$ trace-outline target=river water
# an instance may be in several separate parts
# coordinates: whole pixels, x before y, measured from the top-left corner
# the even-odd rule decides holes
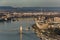
[[[30,27],[34,24],[34,21],[32,20],[22,20],[18,21],[10,21],[4,22],[0,22],[0,40],[20,40],[19,27],[22,26],[23,28],[22,40],[40,40],[35,34],[33,31],[28,31],[24,30],[27,26]]]

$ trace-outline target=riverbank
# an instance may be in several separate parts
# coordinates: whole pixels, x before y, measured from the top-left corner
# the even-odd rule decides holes
[[[5,20],[6,19],[1,19],[0,22],[9,21],[23,21],[24,20],[29,21],[34,20],[34,18],[12,18]]]

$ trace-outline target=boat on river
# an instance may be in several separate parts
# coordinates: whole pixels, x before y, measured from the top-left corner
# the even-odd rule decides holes
[[[35,23],[32,27],[34,30],[37,36],[42,40],[60,40],[60,22],[59,22],[55,20],[54,21],[54,17],[52,18],[48,17],[50,18],[47,18],[43,16],[35,19]]]

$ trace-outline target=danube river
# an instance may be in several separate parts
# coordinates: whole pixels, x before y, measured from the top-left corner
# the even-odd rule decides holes
[[[20,40],[19,27],[22,26],[23,28],[22,40],[40,40],[35,34],[33,31],[27,31],[23,29],[26,29],[27,26],[30,27],[34,24],[34,21],[32,20],[26,20],[28,19],[23,20],[25,19],[18,21],[10,21],[0,22],[0,40]]]

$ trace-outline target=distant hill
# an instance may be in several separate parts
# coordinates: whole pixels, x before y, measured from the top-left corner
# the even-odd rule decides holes
[[[34,12],[39,11],[60,11],[60,7],[23,7],[19,8],[21,7],[17,7],[5,6],[0,6],[0,11],[4,11],[15,12],[13,11],[20,12],[28,12],[29,11],[33,12],[36,11]]]

